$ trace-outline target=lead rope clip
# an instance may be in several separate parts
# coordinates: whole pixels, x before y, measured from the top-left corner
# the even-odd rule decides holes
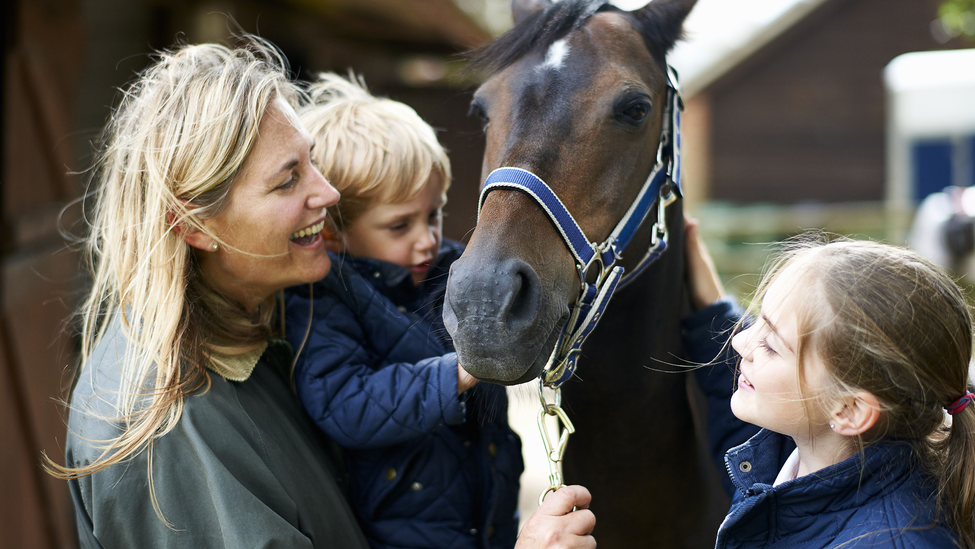
[[[550,470],[549,481],[550,485],[539,496],[539,506],[543,503],[548,494],[552,493],[565,486],[562,474],[562,461],[569,437],[576,430],[561,406],[561,392],[559,387],[554,388],[554,402],[550,403],[546,400],[543,390],[545,386],[544,381],[540,379],[539,386],[539,395],[542,406],[538,413],[537,422],[542,441],[546,454],[546,461]],[[555,431],[557,438],[550,437],[551,433],[546,420],[550,417],[555,417]]]

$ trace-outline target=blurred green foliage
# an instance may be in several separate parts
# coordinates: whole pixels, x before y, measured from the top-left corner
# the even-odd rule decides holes
[[[975,0],[943,0],[939,8],[938,16],[946,34],[950,37],[966,36],[971,39],[975,39]]]

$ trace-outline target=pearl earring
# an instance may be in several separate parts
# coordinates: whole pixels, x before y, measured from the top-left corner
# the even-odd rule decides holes
[[[831,430],[834,429],[834,424],[832,423],[828,425],[830,426],[829,427]]]
[[[211,246],[211,250],[213,251],[217,251],[218,249],[218,244],[216,243],[212,243]]]

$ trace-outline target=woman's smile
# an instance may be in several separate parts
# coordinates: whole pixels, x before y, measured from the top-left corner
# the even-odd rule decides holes
[[[294,243],[300,246],[309,246],[316,243],[319,239],[319,235],[325,226],[326,221],[323,217],[319,222],[295,232],[290,236],[290,240]]]

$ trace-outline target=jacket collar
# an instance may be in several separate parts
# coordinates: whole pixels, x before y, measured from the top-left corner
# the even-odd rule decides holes
[[[352,266],[361,276],[372,281],[377,286],[383,286],[387,288],[401,288],[409,291],[414,287],[409,270],[396,264],[370,258],[358,257],[346,254],[332,256]],[[421,288],[433,280],[448,275],[449,266],[463,253],[463,246],[451,240],[443,239],[441,246],[426,279],[416,288]]]
[[[837,500],[837,494],[849,494],[849,506],[857,505],[864,500],[896,489],[900,483],[897,479],[906,479],[915,465],[911,447],[904,441],[891,441],[872,444],[848,459],[810,474],[786,482],[774,488],[777,494],[777,501],[783,505],[801,501],[805,509],[812,513],[834,508],[847,502]],[[794,446],[789,437],[763,429],[747,442],[730,450],[726,456],[728,471],[736,487],[746,496],[753,495],[773,490],[773,483],[785,458]],[[823,495],[818,505],[823,509],[817,509],[815,494]]]

